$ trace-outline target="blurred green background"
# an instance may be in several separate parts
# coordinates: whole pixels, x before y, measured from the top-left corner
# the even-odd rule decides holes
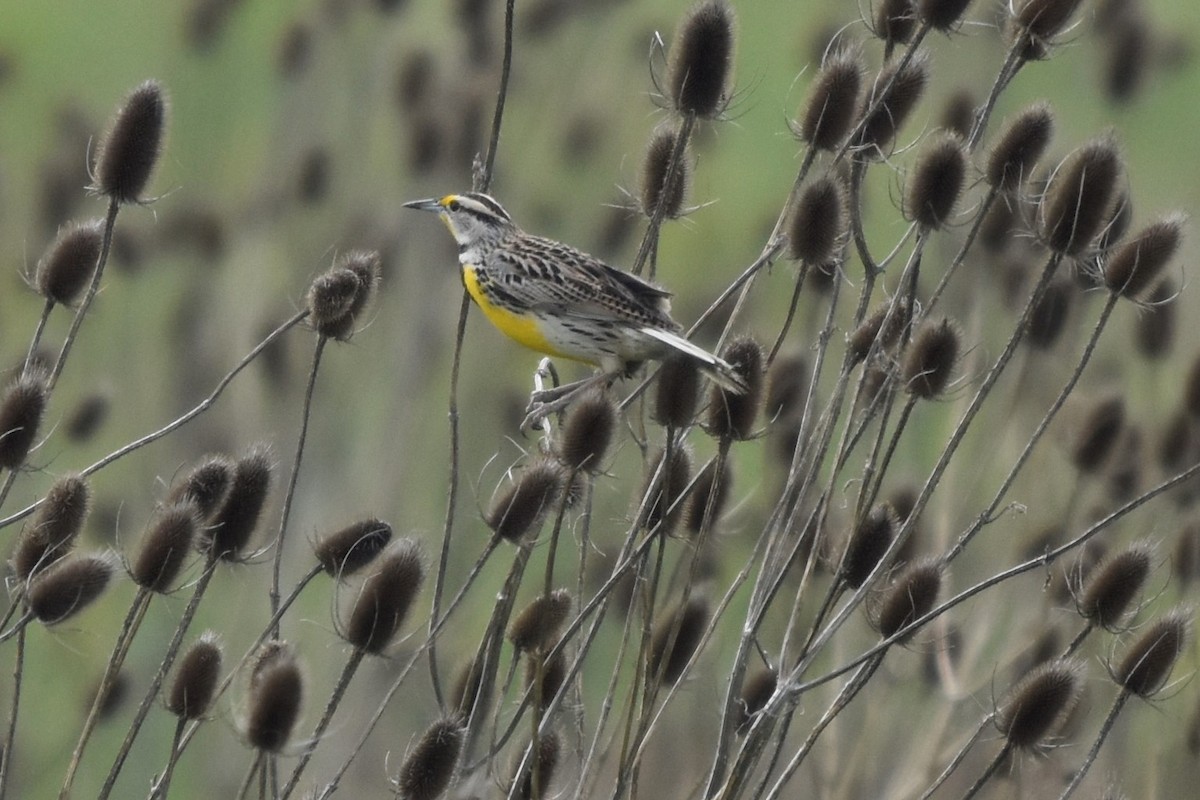
[[[104,202],[85,194],[89,153],[125,92],[150,76],[163,81],[171,96],[170,132],[149,205],[122,211],[111,271],[50,409],[50,425],[62,426],[83,399],[98,392],[110,402],[103,428],[85,442],[51,434],[4,507],[7,513],[40,496],[55,476],[86,464],[190,408],[275,324],[302,306],[309,281],[348,248],[379,248],[386,270],[370,322],[350,343],[326,350],[290,533],[294,543],[361,516],[378,515],[437,551],[446,499],[448,373],[460,295],[453,244],[434,220],[399,207],[403,201],[466,189],[490,119],[497,80],[502,2],[371,2],[367,0],[36,3],[0,0],[0,368],[19,364],[41,306],[26,279],[62,221],[103,214]],[[688,2],[518,2],[516,54],[493,191],[524,228],[576,244],[621,265],[630,260],[641,230],[633,210],[644,143],[665,115],[652,98],[656,31],[668,42]],[[675,316],[687,325],[758,254],[800,161],[788,127],[832,31],[865,36],[854,3],[735,2],[739,17],[735,96],[726,122],[703,127],[698,136],[690,201],[702,207],[664,232],[658,275],[676,293]],[[1111,125],[1125,150],[1137,223],[1166,210],[1200,208],[1198,7],[1159,0],[1145,3],[1158,45],[1140,90],[1125,103],[1106,99],[1104,45],[1086,16],[1052,60],[1027,67],[1001,99],[1000,115],[1047,97],[1058,115],[1057,155]],[[313,337],[297,330],[232,385],[217,405],[194,424],[97,474],[89,544],[128,550],[167,482],[206,452],[242,453],[252,442],[268,441],[281,465],[290,462]],[[31,635],[13,797],[47,797],[54,791],[131,590],[123,584],[75,622]],[[477,514],[508,467],[534,444],[516,431],[537,358],[505,340],[471,314],[461,380],[462,486],[452,587],[486,537]],[[1000,4],[976,2],[961,36],[932,35],[933,87],[902,137],[907,143],[938,123],[947,97],[964,87],[980,100],[1003,55],[994,27]],[[243,652],[266,609],[264,557],[220,575],[192,630],[219,630],[231,656]],[[234,736],[237,692],[178,769],[178,797],[224,797],[250,760]],[[301,650],[314,686],[325,687],[343,662],[327,588],[310,589],[283,631]],[[385,752],[393,772],[407,743],[434,711],[432,700],[416,689],[386,717],[391,735],[378,736],[353,775],[378,790]],[[154,604],[127,668],[135,701],[185,600],[183,594]],[[627,443],[597,495],[597,526],[619,532],[640,467],[637,450]],[[769,342],[791,291],[792,270],[784,264],[753,293],[749,331]],[[133,797],[160,766],[173,722],[158,712],[144,731],[122,784]],[[330,735],[352,737],[395,665],[370,664]],[[904,228],[898,212],[900,176],[873,185],[871,236],[891,243]],[[101,728],[79,780],[81,798],[102,775],[126,725],[120,718]],[[764,501],[754,493],[763,456],[748,454],[735,492],[751,518]],[[1131,388],[1153,410],[1155,392],[1174,398],[1178,372],[1167,371]],[[1188,320],[1198,304],[1187,291],[1181,298],[1182,354],[1196,347]],[[457,662],[473,647],[469,636],[443,645],[443,658]],[[288,575],[308,570],[305,547],[287,552]],[[490,590],[476,592],[468,618],[487,613]],[[46,342],[56,347],[68,318],[55,315]],[[1101,357],[1095,371],[1119,375],[1127,365]],[[313,777],[338,761],[314,761]],[[263,527],[277,525],[277,505]]]

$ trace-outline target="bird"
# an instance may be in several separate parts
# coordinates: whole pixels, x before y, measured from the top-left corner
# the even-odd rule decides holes
[[[595,376],[554,390],[533,393],[530,413],[535,419],[562,407],[580,391],[600,382],[610,383],[617,378],[632,374],[642,362],[682,355],[722,388],[738,395],[746,391],[745,381],[729,363],[683,337],[682,328],[670,315],[671,292],[562,242],[529,234],[516,225],[507,211],[492,197],[479,191],[403,203],[408,208],[437,213],[457,242],[463,286],[494,327],[521,345],[549,356],[565,358],[600,368]]]

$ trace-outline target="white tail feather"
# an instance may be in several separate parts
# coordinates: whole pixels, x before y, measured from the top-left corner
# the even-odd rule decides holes
[[[727,362],[679,335],[660,329],[645,327],[640,329],[641,332],[667,345],[677,351],[694,359],[702,371],[724,389],[739,394],[744,393],[747,388],[744,382]]]

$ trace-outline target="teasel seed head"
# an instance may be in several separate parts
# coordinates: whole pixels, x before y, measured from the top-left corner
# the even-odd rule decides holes
[[[949,218],[964,186],[967,166],[966,155],[962,142],[957,135],[946,132],[935,133],[920,155],[908,184],[906,210],[909,217],[925,229],[934,230],[942,227]]]
[[[82,529],[91,505],[91,492],[86,480],[78,474],[68,474],[58,479],[50,488],[29,524],[23,529],[12,559],[15,576],[24,582],[69,554]]]
[[[272,650],[270,659],[260,658],[253,672],[243,726],[245,739],[253,748],[272,753],[279,753],[287,745],[301,709],[303,692],[303,678],[301,668],[291,647],[283,646]]]
[[[947,317],[937,322],[927,322],[918,330],[906,351],[903,368],[903,378],[908,391],[916,397],[929,400],[940,396],[949,384],[959,355],[961,334],[957,325]]]
[[[594,474],[600,471],[617,427],[617,411],[610,398],[603,391],[590,391],[572,404],[568,412],[562,428],[558,456],[563,465],[570,470],[583,471]]]
[[[344,638],[355,647],[377,656],[390,645],[399,631],[423,583],[425,572],[424,557],[417,540],[405,538],[390,544],[374,563],[374,570],[356,593],[354,604],[343,633]]]
[[[537,701],[539,715],[544,714],[551,702],[558,693],[566,679],[567,671],[566,655],[562,652],[544,657],[541,651],[532,651],[526,654],[525,661],[524,686]],[[534,689],[534,685],[538,678],[539,661],[541,670],[540,684]]]
[[[1082,0],[1021,0],[1015,6],[1009,22],[1009,33],[1015,43],[1021,46],[1021,55],[1024,59],[1032,60],[1045,58],[1058,36],[1066,29]]]
[[[710,461],[700,472],[696,479],[694,487],[684,501],[682,524],[689,537],[694,538],[706,527],[711,535],[716,521],[720,519],[729,494],[731,479],[731,471],[726,461],[721,473],[720,480],[717,484],[710,519],[705,527],[705,514],[713,488],[716,474],[715,461]]]
[[[913,0],[880,0],[875,5],[875,12],[872,29],[875,35],[891,47],[907,43],[915,30],[917,17]]]
[[[46,300],[66,306],[72,306],[86,287],[98,263],[102,247],[104,221],[96,219],[80,223],[69,223],[60,229],[53,244],[38,263],[35,274],[35,284],[38,291]]]
[[[213,516],[221,507],[228,493],[234,477],[235,463],[225,455],[210,455],[181,480],[175,483],[164,498],[164,504],[169,505],[187,503],[194,505],[201,519],[205,521],[212,521]]]
[[[202,551],[212,560],[238,561],[249,543],[260,518],[268,496],[273,469],[269,450],[265,446],[257,445],[235,463],[228,491],[219,509],[212,518],[211,524],[202,534],[200,543]]]
[[[1001,703],[996,719],[997,725],[1011,746],[1023,750],[1034,750],[1064,721],[1078,701],[1082,691],[1084,667],[1081,662],[1071,659],[1060,659],[1044,663],[1035,668],[1013,687]]]
[[[867,157],[880,157],[891,149],[896,135],[922,96],[929,80],[929,58],[923,53],[918,53],[905,64],[900,61],[892,62],[885,66],[866,95],[862,105],[863,113],[868,115],[864,118],[862,130],[854,140],[854,147],[864,151]],[[890,84],[885,94],[880,94]],[[882,101],[875,103],[882,95]]]
[[[1148,626],[1129,648],[1114,670],[1114,678],[1126,691],[1147,699],[1161,690],[1166,683],[1177,659],[1184,650],[1192,622],[1192,612],[1180,608],[1172,611]]]
[[[449,698],[449,707],[465,720],[472,713],[481,687],[482,675],[476,660],[472,658],[462,665],[456,674]]]
[[[661,671],[662,685],[669,686],[677,683],[700,644],[711,615],[710,605],[706,597],[692,596],[682,608],[676,608],[659,621],[652,634],[649,656],[649,675],[658,680]]]
[[[537,753],[531,757],[529,767],[515,796],[520,800],[530,800],[554,796],[550,789],[561,759],[562,744],[560,734],[556,731],[552,731],[538,740]],[[517,764],[524,755],[523,751],[518,757]]]
[[[15,470],[23,465],[36,440],[48,398],[47,376],[39,370],[29,370],[8,384],[0,398],[0,467]]]
[[[801,355],[781,355],[774,360],[768,370],[764,413],[769,423],[779,420],[799,418],[802,414],[806,399],[809,371],[807,360]]]
[[[1080,614],[1090,622],[1110,630],[1115,629],[1137,598],[1150,574],[1152,566],[1153,547],[1150,543],[1143,541],[1134,544],[1107,559],[1090,572],[1087,583],[1077,603]]]
[[[932,28],[946,33],[959,22],[971,0],[917,0],[917,7],[920,20]]]
[[[1109,135],[1088,142],[1059,165],[1050,180],[1040,203],[1039,216],[1042,239],[1051,250],[1066,256],[1077,256],[1092,245],[1110,215],[1113,200],[1117,194],[1119,177],[1122,171],[1122,161],[1115,143]]]
[[[496,496],[491,507],[485,515],[485,521],[496,535],[514,544],[518,544],[539,528],[547,513],[553,509],[565,488],[563,471],[557,462],[547,459],[536,459],[525,466],[508,486]]]
[[[775,671],[765,667],[760,667],[744,679],[738,703],[734,707],[735,719],[735,734],[743,737],[749,730],[755,716],[767,703],[776,690],[777,678]]]
[[[886,553],[896,533],[896,522],[892,508],[886,502],[875,506],[855,527],[848,540],[840,571],[841,577],[847,585],[854,589],[861,587]]]
[[[373,251],[352,251],[338,258],[331,269],[313,282],[309,292],[308,303],[313,327],[320,335],[341,341],[348,340],[354,332],[357,322],[375,292],[380,276],[380,253]]]
[[[393,530],[389,524],[374,518],[369,518],[351,524],[322,537],[314,545],[314,555],[324,571],[329,575],[339,579],[352,575],[371,563],[385,548],[392,538]]]
[[[1110,100],[1115,103],[1125,103],[1131,101],[1143,84],[1154,55],[1154,33],[1143,13],[1127,13],[1106,39],[1105,53],[1107,57],[1104,87]]]
[[[757,342],[749,337],[739,337],[727,345],[722,351],[722,357],[742,380],[746,390],[736,394],[713,383],[707,410],[706,430],[714,437],[745,441],[753,436],[755,422],[762,399],[763,371],[763,353]]]
[[[693,114],[701,118],[712,118],[721,114],[727,105],[729,94],[728,86],[732,69],[734,46],[734,15],[732,10],[723,0],[703,0],[690,10],[681,24],[671,51],[668,68],[668,91],[673,108],[681,114]]]
[[[98,598],[107,587],[114,573],[113,559],[106,555],[83,555],[61,560],[41,572],[29,581],[26,597],[28,607],[33,616],[44,625],[53,625],[64,621],[85,608]]]
[[[85,442],[98,432],[108,417],[111,405],[111,398],[106,392],[98,391],[85,396],[79,401],[66,419],[64,424],[65,432],[69,440],[76,443]]]
[[[880,350],[889,348],[896,343],[910,319],[909,307],[907,303],[901,300],[897,300],[893,311],[891,302],[887,301],[881,302],[848,337],[847,348],[851,356],[851,365],[856,365],[867,357],[874,342],[879,339]],[[883,324],[887,320],[886,328]]]
[[[461,717],[449,716],[434,722],[422,735],[415,746],[408,753],[402,765],[396,785],[400,797],[410,800],[435,800],[445,792],[454,776],[465,738]]]
[[[1182,215],[1171,215],[1146,227],[1135,236],[1117,246],[1114,253],[1104,262],[1104,281],[1109,290],[1128,298],[1134,298],[1151,286],[1177,251],[1181,242],[1184,219]]]
[[[664,193],[664,185],[670,166],[677,140],[675,131],[664,128],[656,131],[652,136],[644,158],[641,181],[641,211],[648,218],[652,218],[661,202],[663,206],[661,219],[674,219],[686,212],[684,204],[690,183],[691,166],[686,147],[675,169],[669,189]]]
[[[540,595],[528,604],[516,617],[509,627],[507,636],[514,649],[521,651],[546,651],[554,645],[562,628],[570,613],[572,602],[571,593],[563,588]]]
[[[833,177],[825,175],[806,186],[797,201],[788,229],[788,257],[812,266],[823,264],[833,260],[847,232],[848,218],[842,182]]]
[[[938,558],[924,558],[909,564],[886,590],[878,613],[877,626],[882,637],[888,638],[922,617],[934,608],[940,590],[942,578],[942,566]],[[907,641],[915,631],[903,636],[899,641]]]
[[[98,150],[94,168],[95,191],[119,203],[131,203],[139,201],[159,158],[166,121],[167,103],[164,91],[158,82],[149,80],[136,87],[128,96],[113,120],[111,127]]]
[[[810,89],[809,97],[800,119],[792,128],[798,138],[817,150],[835,151],[850,132],[859,108],[859,99],[864,71],[861,53],[853,49],[840,49],[826,58]]]
[[[1072,462],[1083,474],[1095,474],[1103,467],[1114,448],[1125,424],[1126,410],[1123,398],[1115,395],[1100,400],[1089,410],[1077,435],[1072,452]]]
[[[1007,121],[995,144],[989,152],[984,173],[986,181],[999,192],[1014,193],[1031,174],[1053,136],[1054,122],[1053,111],[1048,103],[1040,102],[1028,107]]]
[[[206,631],[181,656],[166,702],[166,708],[177,717],[188,720],[196,720],[205,716],[212,702],[220,676],[223,654],[219,638],[213,631]]]
[[[191,552],[200,522],[195,507],[190,503],[180,503],[161,507],[155,510],[141,542],[139,552],[129,568],[131,579],[142,588],[158,593],[169,592],[182,569],[187,555]]]
[[[696,416],[699,399],[700,375],[694,360],[684,355],[670,356],[663,360],[659,370],[655,395],[654,420],[665,427],[681,428],[691,424]]]
[[[1158,282],[1147,298],[1147,303],[1137,318],[1134,339],[1137,350],[1145,358],[1155,360],[1165,358],[1173,348],[1177,327],[1175,298],[1178,291],[1173,281],[1168,278]]]
[[[670,536],[678,524],[684,503],[679,501],[690,482],[691,472],[691,453],[681,445],[670,449],[669,461],[666,450],[660,450],[650,458],[645,480],[636,497],[639,503],[646,496],[654,482],[656,473],[662,472],[653,495],[647,500],[646,529]]]
[[[958,136],[961,140],[966,141],[969,137],[974,124],[977,104],[975,97],[967,89],[958,89],[950,95],[943,106],[940,127],[947,132]]]
[[[1071,300],[1074,292],[1073,287],[1064,281],[1051,282],[1033,307],[1024,340],[1031,348],[1042,351],[1049,350],[1056,344],[1065,328],[1070,312]]]

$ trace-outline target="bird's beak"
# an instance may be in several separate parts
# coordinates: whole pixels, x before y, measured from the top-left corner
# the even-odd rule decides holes
[[[425,199],[408,202],[403,204],[404,207],[419,210],[436,212],[441,211],[442,208],[440,200],[436,198]]]

